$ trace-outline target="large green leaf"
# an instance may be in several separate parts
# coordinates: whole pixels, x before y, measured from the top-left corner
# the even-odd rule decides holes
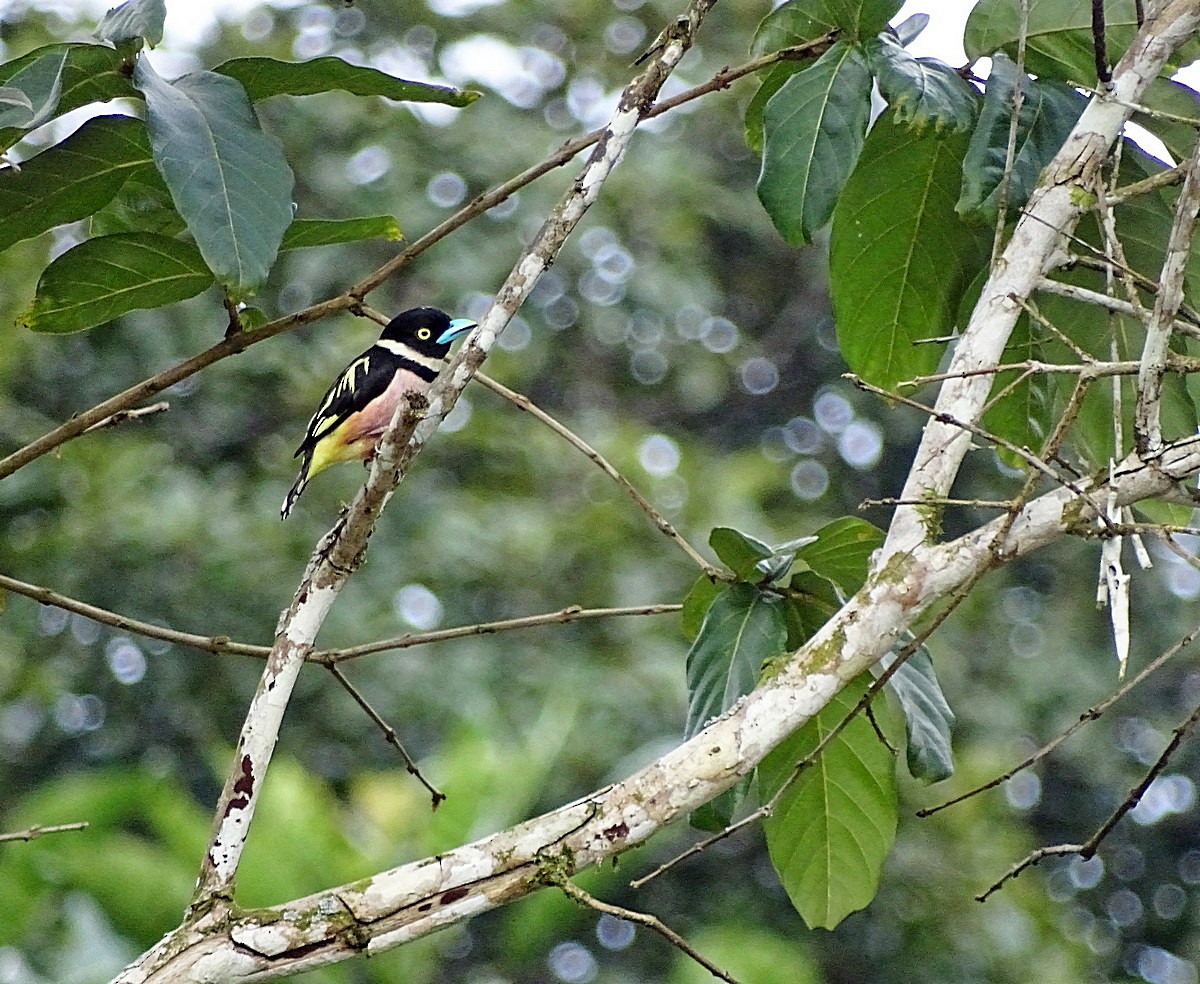
[[[903,4],[903,0],[823,0],[822,6],[831,14],[837,25],[847,36],[861,41],[872,38],[885,28],[892,17],[898,13]]]
[[[795,246],[805,244],[829,221],[843,186],[859,158],[870,114],[871,76],[861,50],[845,42],[838,42],[812,66],[788,79],[767,103],[764,115],[764,144],[762,166],[757,187],[759,198],[780,233]]]
[[[125,116],[103,116],[90,119],[68,138],[23,163],[19,171],[12,169],[0,173],[0,250],[59,225],[84,218],[100,209],[112,199],[132,173],[153,168],[145,127],[141,121]]]
[[[137,96],[128,78],[120,72],[121,58],[113,49],[104,45],[80,44],[55,44],[33,50],[19,58],[0,66],[0,84],[11,86],[15,78],[43,58],[65,57],[61,73],[60,90],[54,112],[60,115],[88,104],[125,96]],[[9,147],[25,133],[22,128],[5,124],[0,126],[0,149]]]
[[[1018,77],[1015,64],[1002,53],[996,53],[986,85],[983,107],[963,165],[962,194],[956,207],[960,215],[994,222],[998,213],[1002,181],[1005,171],[1011,123],[1013,96]],[[1023,75],[1021,79],[1022,102],[1018,118],[1013,164],[1007,187],[1008,214],[1018,211],[1028,201],[1042,170],[1060,148],[1086,106],[1084,98],[1062,83],[1038,81]]]
[[[1095,86],[1097,80],[1091,18],[1091,4],[1080,0],[1032,0],[1029,4],[1025,64],[1027,70],[1041,77]],[[971,60],[990,56],[997,51],[1005,51],[1012,59],[1016,57],[1021,25],[1021,0],[980,0],[972,10],[964,31],[964,45]],[[1137,31],[1136,0],[1104,0],[1107,60],[1111,66],[1118,61]],[[1195,59],[1196,46],[1194,41],[1176,52],[1171,61],[1171,68],[1179,68]]]
[[[4,81],[5,90],[15,90],[0,108],[0,129],[15,128],[21,130],[30,129],[40,125],[52,116],[61,99],[62,79],[67,53],[59,48],[45,52],[12,72]],[[15,98],[16,93],[22,94],[26,99]]]
[[[287,62],[265,57],[243,57],[229,60],[216,67],[214,71],[239,81],[252,102],[278,95],[302,96],[340,90],[361,96],[379,96],[398,101],[435,102],[457,107],[467,106],[480,97],[480,92],[400,79],[373,68],[353,65],[338,57],[327,56],[296,63]]]
[[[868,58],[881,94],[895,112],[897,122],[905,123],[919,131],[932,124],[935,130],[967,131],[974,124],[978,109],[979,95],[951,66],[932,58],[917,58],[908,53],[895,39],[884,33],[867,45]]]
[[[772,813],[763,821],[770,857],[794,906],[809,927],[833,928],[849,913],[866,906],[876,893],[880,871],[894,840],[897,814],[893,758],[864,716],[858,715],[781,796]],[[865,674],[834,697],[822,711],[765,758],[758,768],[760,796],[767,801],[790,779],[796,768],[855,706],[871,680]]]
[[[687,656],[686,669],[689,704],[685,734],[689,738],[699,732],[709,720],[718,716],[755,686],[763,663],[782,654],[786,645],[786,627],[781,598],[757,591],[751,584],[737,583],[728,587],[711,604],[698,635]]]
[[[196,72],[167,83],[141,57],[135,70],[135,82],[146,98],[149,135],[155,161],[208,266],[235,301],[253,293],[264,282],[275,259],[284,232],[292,220],[293,176],[278,139],[263,133],[239,82],[213,72]]]
[[[152,48],[162,41],[166,12],[165,0],[127,0],[116,7],[108,10],[95,31],[95,36],[119,46],[126,42],[141,38]]]
[[[922,135],[880,117],[868,137],[861,158],[837,203],[830,242],[830,286],[841,352],[853,371],[884,387],[936,369],[943,346],[918,343],[950,333],[961,295],[989,254],[991,235],[963,223],[953,210],[961,181],[961,165],[968,139],[962,134]]]
[[[751,46],[751,53],[756,56],[813,41],[837,29],[836,20],[823,4],[797,0],[789,0],[767,15],[759,26]],[[747,106],[744,123],[746,144],[757,153],[761,153],[763,144],[763,114],[768,101],[789,78],[813,64],[817,59],[813,57],[804,59],[788,60],[775,65],[760,77],[760,86]]]
[[[854,594],[865,581],[871,554],[883,544],[883,532],[870,523],[857,517],[847,516],[830,522],[816,532],[816,541],[798,549],[797,559],[806,563],[813,572],[835,584],[846,594]]]
[[[213,283],[213,276],[193,244],[150,233],[128,233],[87,240],[56,258],[41,275],[33,305],[19,316],[18,322],[35,331],[60,333],[77,331],[105,323],[132,310],[157,307],[195,296]]]
[[[287,250],[356,242],[368,239],[380,238],[394,242],[403,238],[397,219],[388,215],[379,215],[340,220],[305,219],[293,221],[284,234],[280,249]]]
[[[951,731],[955,716],[946,701],[936,677],[931,657],[923,646],[906,659],[885,685],[898,702],[904,715],[906,728],[906,757],[910,774],[915,778],[928,782],[941,781],[953,774]],[[895,659],[894,654],[888,654],[876,665],[880,671],[886,670]]]

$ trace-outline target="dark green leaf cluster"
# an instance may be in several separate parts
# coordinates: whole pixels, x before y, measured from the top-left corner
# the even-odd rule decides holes
[[[710,545],[732,574],[730,584],[704,576],[697,581],[684,605],[684,631],[694,638],[686,663],[689,700],[686,735],[692,737],[751,690],[788,653],[803,645],[865,580],[870,555],[883,542],[880,531],[863,520],[847,517],[825,525],[813,535],[772,547],[734,529],[719,527],[710,534]],[[891,848],[897,812],[892,757],[869,723],[858,714],[811,760],[812,752],[856,707],[868,683],[865,677],[856,688],[848,688],[774,753],[758,768],[759,794],[764,802],[779,794],[766,826],[770,854],[794,904],[809,925],[830,928],[873,898],[881,867]],[[928,653],[911,657],[887,683],[905,717],[910,772],[923,780],[943,779],[952,772],[949,728],[953,717],[938,685]],[[694,825],[711,831],[724,829],[750,789],[753,776],[749,775],[691,817]]]
[[[298,64],[260,57],[231,60],[214,71],[194,72],[172,81],[159,77],[141,50],[142,40],[152,47],[161,40],[166,7],[161,0],[130,0],[106,14],[95,34],[114,45],[60,44],[46,46],[0,66],[0,149],[8,149],[32,130],[72,110],[122,97],[141,100],[145,117],[95,115],[72,134],[19,165],[0,172],[0,250],[62,225],[90,219],[88,236],[45,268],[33,301],[18,320],[36,332],[71,332],[99,325],[134,310],[159,307],[197,295],[216,282],[233,303],[253,295],[265,281],[280,250],[400,236],[397,222],[388,215],[344,220],[294,219],[293,175],[279,141],[262,129],[251,103],[277,95],[307,95],[337,90],[391,99],[468,105],[477,94],[402,79],[330,56]]]
[[[903,46],[921,25],[884,30],[875,19],[847,20],[836,3],[791,1],[771,13],[760,27],[754,50],[810,42],[835,28],[841,35],[817,62],[786,62],[766,76],[746,115],[747,139],[763,155],[758,196],[779,231],[793,244],[807,243],[829,224],[830,283],[840,351],[855,374],[888,389],[935,372],[949,338],[966,324],[989,269],[995,225],[1012,220],[1029,201],[1046,166],[1078,121],[1097,70],[1088,5],[1049,1],[1030,5],[1024,72],[1016,64],[1021,5],[1014,0],[982,0],[972,10],[965,36],[970,59],[991,58],[991,71],[981,92],[966,80],[971,73],[910,55]],[[1005,354],[1004,363],[1112,357],[1108,333],[1097,332],[1092,306],[1050,293],[1037,301],[1055,333],[1023,316]],[[1053,415],[1068,400],[1073,380],[1013,370],[998,374],[998,393],[984,421],[989,430],[1016,445],[1037,448],[1049,432]],[[1150,306],[1171,217],[1171,192],[1153,191],[1118,205],[1115,217],[1143,303]],[[1191,55],[1183,48],[1146,93],[1147,111],[1135,117],[1180,160],[1190,154],[1200,116],[1200,94],[1167,76]],[[1111,400],[1100,392],[1088,393],[1074,450],[1090,465],[1105,460],[1111,444]],[[1132,2],[1105,3],[1107,58],[1117,60],[1138,26]],[[1193,402],[1177,376],[1166,382],[1166,414],[1180,433],[1193,431],[1196,417]],[[1117,186],[1159,173],[1165,166],[1124,139]],[[1085,260],[1101,254],[1102,237],[1095,218],[1079,225],[1076,248]],[[1121,318],[1116,340],[1119,358],[1138,351],[1141,329],[1135,320]],[[1103,274],[1075,267],[1055,274],[1066,284],[1103,291]],[[873,82],[892,110],[869,124]],[[1187,297],[1194,306],[1200,290],[1192,262],[1187,273]],[[1017,456],[1004,452],[1009,465],[1023,464]]]

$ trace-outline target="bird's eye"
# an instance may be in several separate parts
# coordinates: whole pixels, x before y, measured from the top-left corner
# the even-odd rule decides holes
[[[429,328],[423,327],[417,330],[417,337],[421,340],[428,340],[431,336],[431,332]]]

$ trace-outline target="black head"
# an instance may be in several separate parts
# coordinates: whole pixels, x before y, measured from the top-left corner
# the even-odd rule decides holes
[[[392,340],[405,344],[421,354],[436,358],[444,358],[448,352],[453,339],[473,328],[474,324],[463,319],[452,320],[447,314],[439,309],[430,307],[421,307],[405,311],[391,320],[380,335],[381,339]]]

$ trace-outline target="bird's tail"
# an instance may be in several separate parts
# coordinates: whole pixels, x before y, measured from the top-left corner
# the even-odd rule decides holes
[[[286,519],[295,503],[303,492],[306,486],[310,476],[309,472],[312,454],[310,449],[304,456],[299,473],[281,506],[281,520]]]

